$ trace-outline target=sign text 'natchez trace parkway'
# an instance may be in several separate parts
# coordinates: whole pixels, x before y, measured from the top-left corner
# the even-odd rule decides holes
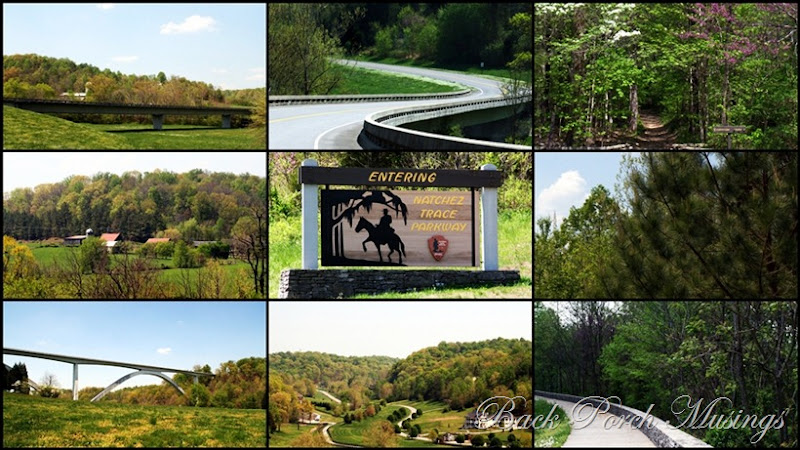
[[[483,255],[483,270],[497,270],[497,189],[502,183],[502,173],[489,163],[480,170],[379,169],[363,168],[318,168],[315,160],[305,160],[300,169],[300,181],[303,187],[302,198],[303,220],[303,269],[317,269],[317,185],[407,186],[420,187],[467,187],[471,189],[450,191],[373,189],[363,190],[322,190],[321,215],[322,266],[479,266]],[[482,230],[481,253],[477,247],[477,237]],[[481,220],[477,220],[478,203],[481,207]],[[480,203],[474,189],[481,188]]]

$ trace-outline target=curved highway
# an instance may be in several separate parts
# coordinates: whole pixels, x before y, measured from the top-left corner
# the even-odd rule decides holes
[[[269,130],[268,135],[269,149],[281,150],[289,149],[361,149],[356,140],[363,126],[364,119],[367,115],[392,108],[422,105],[453,103],[470,99],[486,99],[502,96],[500,82],[481,77],[430,69],[363,62],[356,62],[358,67],[410,74],[458,83],[474,89],[470,94],[449,99],[444,99],[417,101],[394,101],[386,102],[318,104],[279,106],[269,106]]]

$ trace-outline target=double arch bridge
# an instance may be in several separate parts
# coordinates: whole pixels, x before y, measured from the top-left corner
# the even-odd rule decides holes
[[[152,115],[153,127],[156,131],[162,129],[164,115],[222,115],[222,128],[231,128],[231,115],[250,115],[253,111],[249,108],[229,107],[225,108],[215,107],[175,106],[140,104],[98,103],[93,102],[8,98],[3,97],[3,104],[41,113],[108,114]]]
[[[196,384],[200,376],[213,377],[213,374],[145,365],[88,358],[54,354],[7,348],[3,348],[3,354],[31,357],[58,361],[73,364],[73,400],[78,400],[78,365],[99,365],[121,367],[135,369],[135,371],[122,377],[111,384],[91,399],[91,403],[99,400],[125,381],[135,376],[142,375],[152,375],[163,379],[171,385],[179,392],[183,395],[186,395],[185,391],[163,372],[174,373],[180,373],[193,376]],[[28,380],[31,385],[38,388]]]

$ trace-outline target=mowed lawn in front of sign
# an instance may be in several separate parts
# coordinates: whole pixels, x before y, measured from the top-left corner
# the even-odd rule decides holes
[[[498,221],[499,269],[519,270],[522,280],[517,284],[506,286],[492,286],[446,289],[433,289],[407,293],[389,293],[378,296],[368,296],[355,298],[532,298],[532,212],[528,210],[500,212]],[[291,217],[286,220],[271,222],[269,226],[269,298],[277,298],[281,270],[302,267],[302,238],[300,217]],[[406,270],[405,268],[381,267],[382,270]],[[440,270],[461,270],[461,267],[445,267]],[[351,267],[351,269],[370,269],[370,267]],[[415,269],[426,269],[422,267],[411,267]],[[432,270],[439,270],[433,266]]]

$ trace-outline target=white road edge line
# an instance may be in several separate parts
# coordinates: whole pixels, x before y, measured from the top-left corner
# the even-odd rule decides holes
[[[343,127],[354,124],[355,123],[363,122],[364,119],[359,119],[361,120],[351,122],[331,128],[318,135],[314,143],[314,149],[317,150],[319,149],[319,143],[322,136],[338,128]]]

